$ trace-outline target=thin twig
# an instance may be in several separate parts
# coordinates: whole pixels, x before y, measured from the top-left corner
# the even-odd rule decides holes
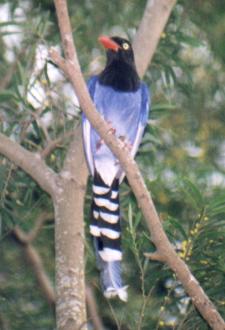
[[[33,228],[27,235],[27,241],[31,243],[34,239],[35,240],[43,226],[44,222],[45,222],[51,219],[54,219],[54,217],[53,213],[41,213],[37,218],[35,222],[35,226]]]
[[[40,154],[43,159],[50,155],[53,150],[61,145],[64,141],[70,137],[74,136],[74,131],[70,131],[68,132],[67,132],[57,138],[53,140],[51,140],[47,143],[46,147],[42,150]]]
[[[90,285],[86,285],[86,297],[88,308],[90,314],[91,320],[94,326],[94,329],[99,330],[103,330],[104,328],[98,312],[97,304],[94,296],[93,291]]]
[[[166,261],[164,256],[158,252],[156,251],[157,252],[149,253],[144,253],[144,255],[145,257],[150,259],[153,260],[157,261],[164,262]]]
[[[28,261],[32,267],[37,279],[37,280],[44,295],[50,304],[53,305],[55,304],[55,293],[51,283],[47,274],[44,268],[42,260],[39,254],[35,248],[34,248],[30,242],[30,238],[28,233],[27,235],[23,230],[18,227],[16,227],[12,232],[12,233],[17,240],[23,247],[24,252]],[[31,236],[34,234],[32,232]]]

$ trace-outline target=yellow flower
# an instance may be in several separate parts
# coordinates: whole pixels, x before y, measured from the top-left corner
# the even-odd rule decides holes
[[[44,106],[47,107],[49,107],[50,103],[48,100],[45,100],[44,102]]]
[[[187,248],[188,242],[189,241],[186,240],[182,241],[181,246],[182,250],[185,252]]]
[[[50,158],[51,162],[54,162],[56,159],[55,155],[53,154],[51,154]]]
[[[171,326],[174,327],[176,323],[175,320],[169,320],[167,323],[167,325],[171,327]]]
[[[186,257],[185,256],[185,253],[183,252],[179,252],[178,255],[182,258]]]
[[[206,265],[210,263],[206,260],[200,260],[200,263],[204,265]]]
[[[41,82],[43,85],[47,85],[48,83],[46,79],[42,79]]]

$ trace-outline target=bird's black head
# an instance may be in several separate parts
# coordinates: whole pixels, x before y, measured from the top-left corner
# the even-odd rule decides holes
[[[99,40],[107,50],[107,64],[105,65],[109,65],[114,61],[121,61],[128,64],[132,66],[135,66],[134,59],[134,55],[131,43],[126,39],[118,37],[111,37],[111,38],[104,36],[100,36]]]
[[[110,86],[117,90],[126,91],[133,91],[137,90],[140,84],[140,80],[137,73],[135,65],[133,49],[131,43],[126,39],[117,36],[113,37],[102,36],[98,39],[106,49],[107,60],[105,68],[100,75],[100,82],[101,84]]]

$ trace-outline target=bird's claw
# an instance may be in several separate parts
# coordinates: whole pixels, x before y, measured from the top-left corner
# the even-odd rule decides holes
[[[123,149],[127,150],[129,153],[132,149],[132,145],[127,139],[125,136],[119,136],[119,140],[123,143]]]
[[[102,145],[104,144],[104,140],[103,139],[99,139],[97,143],[96,144],[96,150],[99,150]]]
[[[117,130],[113,127],[112,126],[112,122],[111,121],[107,121],[108,127],[109,125],[108,133],[111,134],[115,135],[116,131]]]

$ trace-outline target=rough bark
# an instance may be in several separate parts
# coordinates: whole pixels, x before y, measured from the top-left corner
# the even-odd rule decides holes
[[[212,328],[216,330],[225,329],[225,323],[216,309],[202,289],[197,281],[194,277],[185,263],[177,256],[164,231],[150,195],[148,191],[138,168],[135,162],[130,156],[123,143],[117,139],[112,133],[110,128],[104,121],[95,109],[87,90],[87,88],[81,72],[75,46],[73,40],[66,2],[65,0],[55,0],[56,7],[61,35],[64,49],[65,60],[60,57],[58,53],[52,50],[51,55],[53,60],[63,70],[70,80],[74,88],[82,108],[85,114],[93,126],[105,142],[117,157],[126,173],[130,185],[137,199],[146,221],[148,227],[151,233],[152,239],[156,247],[161,260],[168,264],[177,275],[196,307]]]
[[[84,158],[82,157],[76,158],[82,148],[82,144],[80,131],[78,129],[78,134],[76,139],[71,145],[64,167],[57,182],[58,187],[56,195],[54,199],[55,215],[55,238],[56,260],[56,307],[57,329],[64,330],[87,329],[86,324],[85,295],[85,282],[84,239],[83,208],[87,171]],[[78,158],[80,161],[78,164]]]

